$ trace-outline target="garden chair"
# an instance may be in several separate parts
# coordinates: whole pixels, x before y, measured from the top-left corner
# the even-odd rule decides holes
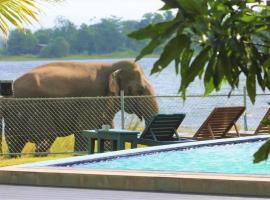
[[[150,146],[159,145],[161,145],[177,143],[188,142],[195,141],[195,140],[188,138],[182,138],[178,135],[177,130],[179,126],[185,118],[185,114],[158,114],[153,117],[144,130],[140,136],[137,143]]]
[[[259,125],[255,131],[254,133],[255,135],[262,134],[269,134],[270,132],[270,127],[264,124],[265,119],[266,120],[270,120],[270,108],[269,108],[266,113],[262,120],[261,121]]]
[[[193,139],[201,140],[210,139],[218,139],[223,138],[230,137],[233,135],[229,134],[229,132],[234,126],[236,133],[239,138],[240,134],[237,128],[236,123],[236,122],[241,116],[244,112],[245,111],[245,107],[216,107],[210,114],[208,117],[198,130],[193,137]]]

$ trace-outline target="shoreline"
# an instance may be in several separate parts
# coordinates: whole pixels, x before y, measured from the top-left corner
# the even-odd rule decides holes
[[[11,61],[40,61],[59,60],[80,60],[99,59],[104,59],[129,58],[133,58],[135,59],[138,54],[139,53],[123,52],[112,52],[114,53],[104,54],[98,54],[88,55],[84,54],[78,55],[70,55],[63,57],[58,57],[44,58],[37,55],[26,55],[10,56],[6,56],[0,55],[0,62]],[[156,58],[159,56],[156,54],[153,54],[146,56],[146,58]]]

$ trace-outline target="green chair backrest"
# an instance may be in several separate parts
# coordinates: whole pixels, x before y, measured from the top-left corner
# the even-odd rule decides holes
[[[151,139],[159,141],[167,141],[175,139],[173,136],[176,135],[176,137],[179,137],[177,133],[177,129],[184,119],[185,118],[185,114],[158,114],[154,116],[141,134],[140,139]]]

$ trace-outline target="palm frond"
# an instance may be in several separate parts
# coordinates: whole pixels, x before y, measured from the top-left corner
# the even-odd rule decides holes
[[[41,10],[40,11],[38,0],[0,0],[0,30],[4,35],[6,38],[8,35],[11,24],[17,28],[22,30],[25,26],[25,25],[30,24],[30,25],[38,21],[38,16]],[[56,2],[61,0],[42,0],[44,1],[51,2]]]

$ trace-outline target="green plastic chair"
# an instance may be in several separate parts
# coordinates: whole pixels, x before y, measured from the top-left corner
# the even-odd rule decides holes
[[[152,118],[147,126],[140,136],[138,140],[138,144],[148,145],[149,146],[162,145],[178,143],[188,142],[197,141],[192,139],[186,138],[182,138],[178,135],[177,130],[180,125],[184,119],[185,118],[185,114],[157,114]]]

